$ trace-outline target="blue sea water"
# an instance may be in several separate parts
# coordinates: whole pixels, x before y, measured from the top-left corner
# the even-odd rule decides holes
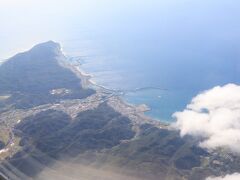
[[[240,4],[239,0],[180,0],[133,0],[129,1],[117,0],[83,0],[79,1],[69,0],[63,0],[57,4],[53,2],[44,3],[36,2],[27,4],[21,3],[10,3],[0,8],[1,27],[0,32],[2,44],[0,56],[9,55],[24,50],[37,43],[50,40],[50,39],[61,43],[65,52],[72,57],[81,57],[83,63],[81,68],[85,71],[94,75],[93,80],[100,84],[112,89],[124,90],[128,92],[123,98],[134,104],[146,103],[151,109],[147,114],[157,119],[168,121],[172,121],[171,114],[177,111],[183,110],[195,95],[214,86],[230,83],[240,83],[240,13],[239,8]],[[31,16],[25,16],[26,5],[31,12]],[[156,87],[138,91],[133,90],[145,87]]]
[[[90,45],[77,45],[72,42],[71,45],[75,44],[81,55],[80,58],[82,63],[81,67],[84,71],[93,75],[93,80],[97,83],[111,89],[122,90],[127,93],[122,97],[128,102],[134,104],[145,104],[149,106],[151,110],[145,113],[158,120],[169,122],[174,121],[171,116],[174,112],[183,110],[193,97],[203,91],[218,85],[223,85],[229,83],[240,83],[239,75],[240,71],[239,55],[231,49],[223,48],[219,51],[212,53],[203,51],[204,47],[197,44],[195,49],[185,44],[178,47],[169,47],[163,50],[159,49],[155,44],[146,44],[143,42],[130,47],[127,45],[122,46],[120,45],[116,48],[112,48],[111,43],[105,44],[103,49]],[[87,50],[86,54],[83,53],[85,48]],[[143,50],[142,47],[151,48]],[[129,50],[122,51],[125,47]],[[144,88],[138,91],[135,90]],[[83,47],[82,51],[80,47]]]
[[[183,7],[176,7],[185,11],[181,12],[164,12],[145,12],[149,19],[144,19],[142,14],[129,16],[129,20],[120,18],[120,22],[113,22],[111,21],[99,26],[101,29],[93,29],[82,32],[75,31],[77,39],[73,39],[70,41],[62,40],[64,48],[69,55],[76,56],[80,56],[83,61],[81,68],[85,71],[93,75],[93,80],[97,83],[112,89],[129,91],[123,98],[129,102],[135,104],[140,104],[144,103],[152,109],[146,113],[154,118],[164,121],[173,121],[172,116],[174,112],[183,110],[193,97],[205,90],[218,86],[224,85],[228,83],[240,83],[240,28],[239,19],[234,17],[240,17],[240,13],[234,8],[234,4],[220,3],[209,3],[209,7],[199,6],[197,11],[192,9],[198,3]],[[155,87],[139,91],[132,91],[138,88],[143,88],[145,87]],[[137,19],[139,15],[143,18],[141,20]]]
[[[238,9],[239,2],[218,0],[208,1],[178,1],[174,0],[170,1],[151,1],[140,3],[121,2],[109,4],[112,9],[99,9],[105,11],[100,13],[96,9],[98,16],[94,15],[90,22],[81,22],[81,20],[72,20],[71,29],[67,29],[68,35],[65,39],[60,39],[63,45],[64,50],[70,55],[75,56],[80,56],[83,61],[81,68],[87,72],[93,74],[93,80],[102,85],[112,89],[123,90],[128,92],[123,98],[129,102],[135,104],[147,104],[151,109],[147,114],[157,119],[165,121],[173,121],[172,116],[174,112],[183,110],[193,97],[203,91],[219,85],[223,85],[229,83],[240,83],[240,25],[239,21],[240,13]],[[155,87],[139,91],[132,91],[138,88],[143,88],[145,87]]]

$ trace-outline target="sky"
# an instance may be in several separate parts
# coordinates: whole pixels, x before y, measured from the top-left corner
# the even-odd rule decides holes
[[[37,43],[51,39],[58,41],[70,40],[70,39],[83,36],[88,32],[87,35],[93,38],[96,36],[100,39],[100,43],[107,43],[118,44],[122,46],[126,44],[134,46],[138,41],[151,42],[156,38],[156,45],[159,45],[159,41],[165,42],[165,46],[179,46],[184,39],[186,45],[192,46],[192,41],[196,41],[204,46],[214,46],[214,44],[209,44],[199,41],[203,36],[213,40],[218,39],[220,35],[227,42],[233,39],[240,39],[239,31],[240,27],[238,21],[239,13],[238,8],[240,4],[239,0],[214,0],[210,1],[206,0],[181,0],[116,0],[43,0],[39,1],[33,0],[0,0],[0,19],[1,25],[0,32],[0,36],[2,44],[0,47],[0,59],[6,58],[19,51],[24,50]],[[111,42],[103,42],[106,37]]]
[[[0,0],[0,61],[9,57],[20,51],[28,49],[35,44],[50,40],[58,41],[66,46],[76,39],[83,41],[94,40],[94,46],[104,47],[109,53],[121,55],[121,59],[137,59],[138,65],[150,70],[153,77],[157,77],[160,70],[162,73],[159,79],[166,80],[168,84],[181,86],[179,79],[183,79],[190,84],[182,83],[182,86],[192,87],[212,81],[209,85],[217,84],[222,86],[210,87],[208,91],[201,93],[190,102],[186,109],[174,115],[177,121],[176,127],[185,135],[199,136],[202,132],[206,135],[200,145],[206,148],[214,149],[220,146],[226,146],[235,152],[239,150],[234,146],[240,141],[239,104],[239,86],[231,84],[223,86],[221,82],[233,83],[228,80],[239,82],[240,62],[240,0],[234,0],[111,0]],[[219,101],[212,100],[215,104],[208,104],[207,99],[214,99],[219,95],[225,99],[221,99],[229,106],[222,105]],[[221,121],[227,128],[223,128],[218,122],[219,117],[215,114],[222,114]],[[129,67],[135,67],[136,61],[128,62]],[[174,66],[169,67],[168,61],[174,61]],[[157,61],[161,63],[145,63],[151,60]],[[170,73],[173,78],[166,78]],[[200,126],[205,119],[205,126]],[[232,106],[234,101],[238,108]],[[180,67],[185,70],[179,72]],[[196,121],[192,121],[193,115]],[[240,176],[235,173],[234,177]],[[203,74],[207,74],[204,78]]]
[[[135,88],[139,86],[156,86],[174,90],[185,89],[195,89],[194,93],[218,85],[239,82],[240,62],[240,25],[239,21],[240,13],[239,9],[240,5],[240,0],[133,0],[40,0],[0,0],[0,61],[8,58],[19,52],[24,51],[41,42],[53,40],[61,43],[65,52],[71,55],[95,55],[92,50],[96,51],[100,50],[105,52],[96,53],[98,57],[93,59],[95,63],[89,63],[90,71],[86,70],[91,73],[91,67],[96,71],[100,71],[101,61],[97,64],[97,59],[103,59],[109,67],[103,66],[108,78],[121,77],[123,82],[127,81],[119,75],[111,75],[105,70],[125,70],[121,75],[129,74],[130,83],[125,83],[133,86],[127,88]],[[120,81],[115,81],[117,86],[122,86]],[[113,84],[112,79],[109,84]]]

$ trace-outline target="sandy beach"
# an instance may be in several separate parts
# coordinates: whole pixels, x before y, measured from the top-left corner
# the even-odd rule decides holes
[[[107,103],[117,111],[132,119],[132,120],[134,124],[138,124],[149,123],[159,127],[160,128],[169,128],[169,124],[160,121],[152,118],[146,115],[145,112],[152,110],[145,104],[143,104],[135,105],[125,101],[121,96],[125,93],[120,91],[110,89],[98,84],[92,80],[93,75],[90,74],[85,72],[79,67],[81,65],[77,65],[69,64],[65,58],[65,65],[66,67],[71,69],[81,80],[82,86],[85,88],[92,88],[97,91],[95,93],[100,94],[104,93],[109,94],[109,98],[107,98]]]

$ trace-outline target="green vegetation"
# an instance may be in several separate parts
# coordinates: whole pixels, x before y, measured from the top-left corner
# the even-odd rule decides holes
[[[150,180],[168,179],[181,180],[179,179],[202,180],[209,176],[236,172],[240,172],[240,157],[222,153],[212,154],[197,146],[196,140],[189,137],[181,138],[178,132],[169,129],[165,126],[160,127],[150,121],[143,118],[135,109],[123,112],[124,104],[112,103],[121,106],[119,113],[114,109],[110,98],[97,99],[98,103],[94,107],[95,99],[74,102],[75,99],[83,99],[97,92],[93,90],[82,88],[80,79],[71,71],[59,65],[58,61],[62,56],[57,43],[48,42],[36,46],[28,52],[19,54],[3,64],[0,68],[0,118],[2,125],[0,133],[0,149],[8,145],[10,151],[0,157],[5,159],[0,165],[0,171],[7,175],[12,179],[21,179],[34,178],[46,168],[58,163],[73,162],[82,166],[88,166],[103,169],[110,169],[127,176]],[[49,104],[45,107],[35,107],[43,104]],[[21,116],[27,112],[28,116]],[[16,112],[17,116],[11,116]],[[57,109],[58,105],[62,107]]]
[[[0,94],[11,94],[12,96],[6,100],[5,104],[14,104],[18,108],[28,108],[47,103],[52,103],[58,101],[62,99],[69,99],[84,98],[94,93],[94,90],[90,89],[83,89],[81,85],[81,81],[73,72],[66,68],[62,67],[59,63],[59,58],[63,58],[59,45],[51,41],[46,43],[38,45],[33,48],[29,51],[24,53],[19,54],[10,59],[0,66]],[[50,93],[52,89],[60,89],[62,88],[69,89],[71,93],[57,96]]]

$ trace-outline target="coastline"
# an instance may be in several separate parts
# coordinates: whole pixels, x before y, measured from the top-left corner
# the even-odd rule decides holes
[[[138,105],[132,104],[128,102],[122,97],[123,93],[123,92],[108,88],[98,84],[92,80],[93,76],[89,73],[87,73],[81,69],[80,65],[78,65],[72,64],[67,61],[67,57],[65,56],[64,66],[71,69],[81,80],[81,81],[83,88],[93,88],[96,92],[97,93],[103,93],[110,94],[111,99],[109,103],[116,110],[120,112],[129,117],[134,114],[134,116],[139,118],[139,119],[144,121],[142,122],[141,122],[135,118],[134,123],[141,124],[146,122],[154,125],[160,128],[169,128],[170,124],[153,118],[145,114],[147,112],[151,110],[146,104],[140,104]]]
[[[66,59],[68,59],[65,54],[62,54],[63,57],[58,60],[60,60],[60,64],[64,67],[70,69],[73,73],[77,75],[77,77],[81,80],[81,84],[83,88],[92,88],[97,91],[99,90],[111,92],[112,92],[116,91],[111,89],[98,84],[92,80],[93,76],[93,75],[84,71],[79,67],[81,65],[76,65],[71,63]]]

